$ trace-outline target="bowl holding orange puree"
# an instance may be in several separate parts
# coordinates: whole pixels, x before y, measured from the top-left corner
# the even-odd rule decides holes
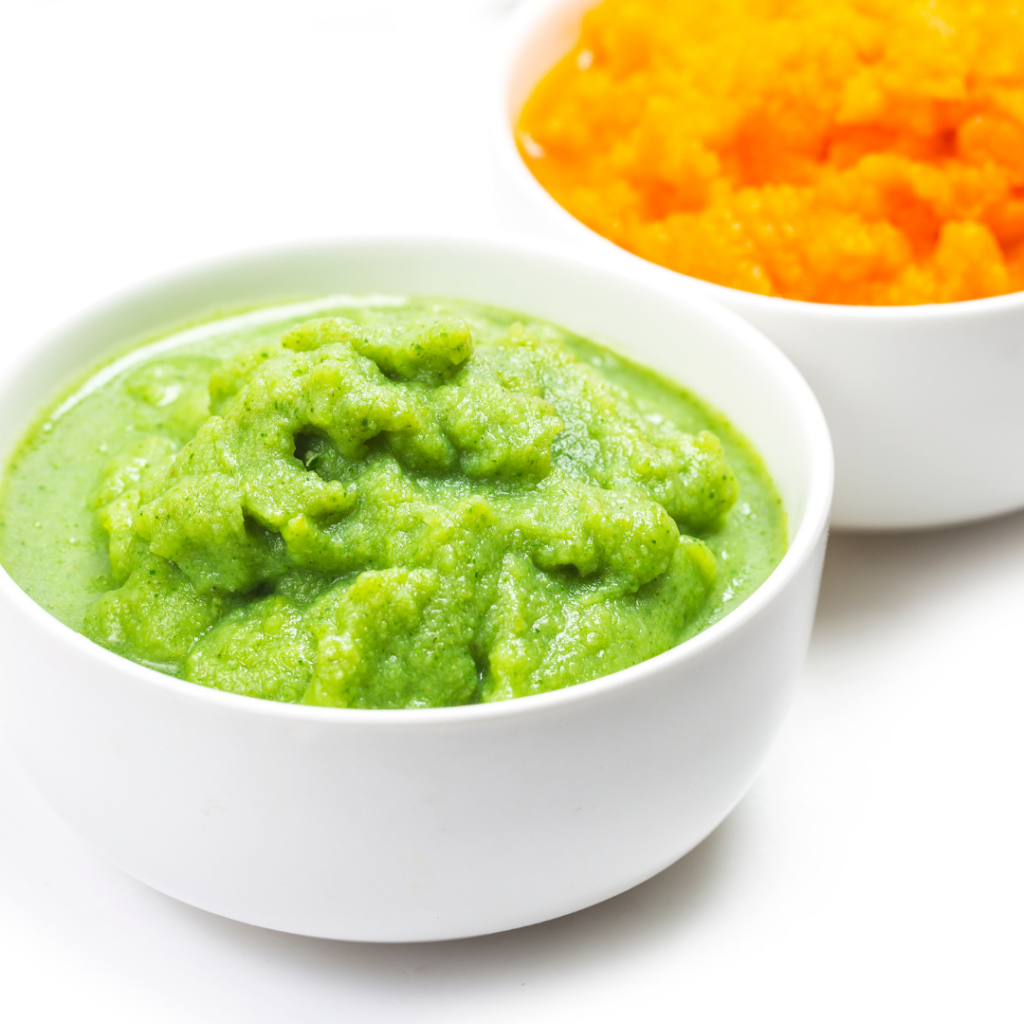
[[[835,526],[876,529],[915,528],[964,522],[1024,507],[1024,6],[1005,0],[576,0],[528,0],[517,12],[508,59],[503,68],[495,138],[500,206],[506,225],[569,239],[604,251],[605,257],[719,301],[752,321],[790,357],[813,387],[828,419],[836,454]]]

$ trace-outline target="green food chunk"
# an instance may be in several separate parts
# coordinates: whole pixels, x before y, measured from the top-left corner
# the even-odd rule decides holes
[[[231,317],[131,354],[77,391],[29,434],[8,469],[0,502],[0,559],[31,595],[69,624],[119,654],[205,686],[263,699],[352,708],[413,708],[509,699],[574,685],[656,656],[717,619],[758,586],[785,551],[785,520],[780,501],[758,458],[722,419],[670,383],[556,327],[482,307],[422,299],[346,305],[325,300],[312,320],[281,306],[280,316]]]

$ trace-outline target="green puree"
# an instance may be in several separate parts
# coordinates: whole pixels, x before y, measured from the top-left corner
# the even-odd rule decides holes
[[[627,667],[672,647],[714,622],[748,596],[775,567],[787,547],[783,505],[758,456],[725,420],[679,388],[586,340],[516,314],[460,302],[336,297],[213,320],[132,351],[94,374],[31,430],[9,464],[0,503],[0,561],[27,593],[64,623],[125,657],[199,684],[272,700],[360,708],[426,707],[498,700],[558,689]]]

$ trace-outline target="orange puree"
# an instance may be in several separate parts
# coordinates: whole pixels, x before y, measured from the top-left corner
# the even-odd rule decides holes
[[[607,0],[584,17],[580,42],[540,83],[522,112],[518,135],[523,156],[542,185],[577,218],[613,242],[645,258],[695,277],[762,294],[829,303],[910,304],[971,299],[1024,289],[1024,3],[999,0]]]

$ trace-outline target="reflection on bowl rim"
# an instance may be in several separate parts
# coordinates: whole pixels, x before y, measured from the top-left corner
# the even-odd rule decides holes
[[[816,399],[798,371],[761,333],[738,316],[698,295],[683,295],[655,280],[597,260],[584,249],[554,242],[497,235],[380,232],[235,252],[216,259],[190,263],[151,278],[83,310],[27,346],[18,359],[0,369],[0,394],[42,357],[49,347],[86,320],[176,281],[236,264],[244,258],[306,253],[319,246],[394,243],[470,244],[541,257],[557,256],[595,272],[623,277],[641,286],[661,291],[669,300],[698,307],[704,315],[730,321],[734,331],[776,365],[778,385],[798,412],[808,444],[808,479],[801,521],[778,565],[749,597],[713,624],[677,646],[623,670],[553,691],[489,703],[413,709],[352,709],[283,703],[216,690],[160,672],[104,649],[56,618],[27,594],[0,565],[0,596],[17,603],[44,628],[56,630],[58,638],[112,671],[128,672],[141,682],[257,715],[279,715],[288,720],[325,721],[324,716],[355,716],[368,726],[406,725],[417,720],[430,727],[450,721],[532,713],[597,696],[606,691],[628,686],[637,675],[671,661],[688,662],[756,617],[791,580],[811,555],[826,523],[832,495],[833,463],[828,430]],[[0,448],[0,473],[5,471],[9,458],[31,424],[31,419]],[[57,387],[37,405],[37,416],[61,389]],[[87,367],[75,367],[61,380],[64,385],[78,372],[98,364],[91,361]],[[117,339],[109,347],[116,351]]]
[[[497,85],[493,92],[491,111],[493,116],[492,149],[502,168],[523,195],[566,232],[572,232],[580,244],[593,246],[596,242],[608,256],[633,261],[701,289],[711,298],[720,301],[727,294],[729,304],[772,312],[782,312],[826,319],[856,319],[869,322],[884,319],[909,321],[942,318],[966,318],[992,311],[1024,306],[1024,289],[990,297],[941,303],[926,303],[907,305],[865,305],[817,302],[774,296],[767,296],[688,275],[633,253],[586,225],[563,206],[543,187],[524,161],[516,141],[515,122],[523,105],[521,101],[513,111],[509,92],[514,72],[526,47],[554,11],[571,5],[582,10],[598,6],[603,0],[527,0],[511,16],[513,24],[498,69]]]

